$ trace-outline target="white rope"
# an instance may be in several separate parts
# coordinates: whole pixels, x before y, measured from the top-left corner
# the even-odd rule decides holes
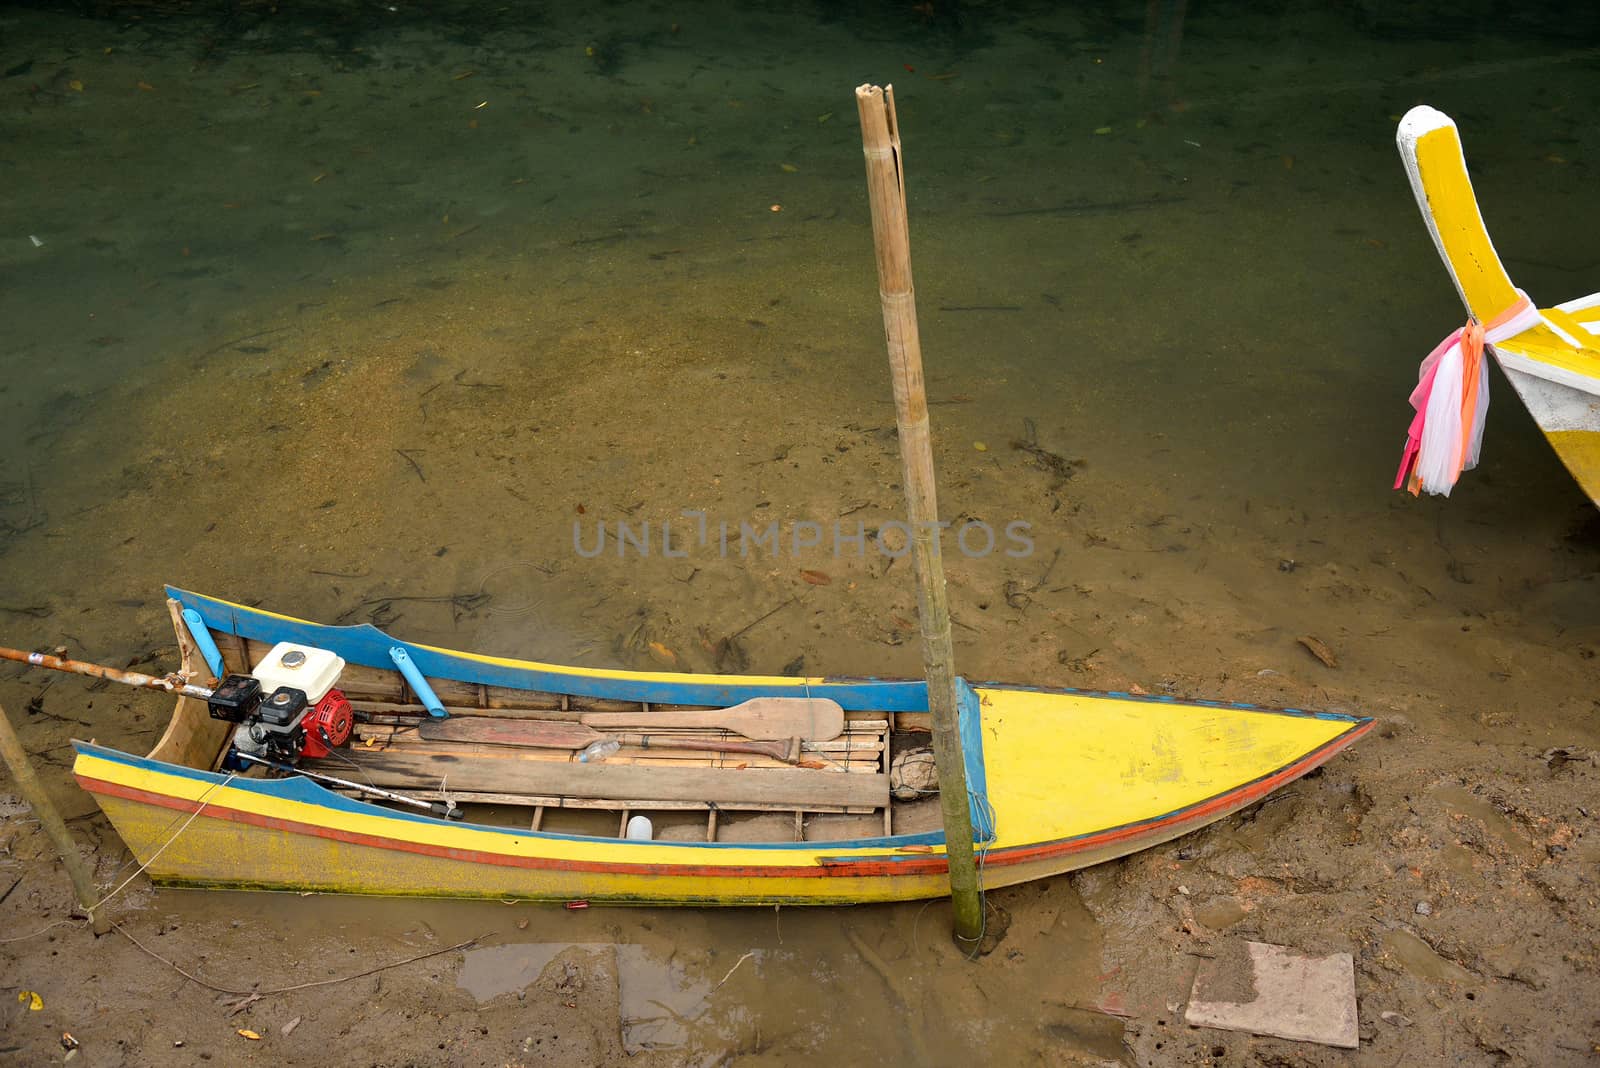
[[[174,842],[205,809],[209,803],[207,799],[211,793],[224,786],[237,776],[237,772],[230,772],[224,779],[208,788],[199,798],[200,803],[196,809],[164,843],[125,880],[88,910],[91,914],[107,903],[124,889],[141,874]]]
[[[124,881],[85,911],[91,916],[125,888],[142,873],[180,836],[208,805],[206,797],[235,778],[237,773],[230,773],[222,780],[209,787],[200,797],[200,804],[165,842]],[[68,919],[56,921],[26,935],[0,939],[0,945],[23,941],[37,937],[55,928],[63,926],[82,927],[88,925],[82,921]]]

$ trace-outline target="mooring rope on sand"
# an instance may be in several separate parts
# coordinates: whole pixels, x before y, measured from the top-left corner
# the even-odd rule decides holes
[[[86,911],[91,916],[113,898],[119,894],[141,874],[184,832],[209,804],[208,798],[211,793],[225,785],[236,777],[238,773],[229,773],[225,778],[209,787],[200,795],[198,806],[146,861],[140,864],[134,872]],[[61,926],[80,927],[87,926],[92,920],[65,919],[56,921],[26,935],[0,939],[0,944],[7,944],[32,939]],[[178,823],[178,817],[174,817],[173,823]]]

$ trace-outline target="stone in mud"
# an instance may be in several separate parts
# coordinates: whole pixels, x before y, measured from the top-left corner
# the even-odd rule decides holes
[[[1340,952],[1323,957],[1308,957],[1286,947],[1246,941],[1224,950],[1214,959],[1201,962],[1185,1016],[1187,1024],[1247,1032],[1350,1049],[1358,1048],[1359,1042],[1352,955]]]

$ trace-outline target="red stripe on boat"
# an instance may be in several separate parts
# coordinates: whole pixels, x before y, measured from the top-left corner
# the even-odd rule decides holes
[[[243,811],[207,802],[195,802],[76,774],[79,785],[91,792],[190,813],[204,808],[206,816],[273,830],[376,848],[473,863],[540,870],[643,876],[691,876],[740,878],[845,877],[905,876],[943,873],[948,869],[944,857],[898,854],[891,859],[820,858],[807,866],[748,866],[658,863],[624,864],[517,856],[471,849],[460,849],[337,829]],[[1154,819],[1080,837],[989,851],[985,856],[984,866],[1006,866],[1096,849],[1101,846],[1157,834],[1176,825],[1200,821],[1220,811],[1249,804],[1326,762],[1376,725],[1371,720],[1346,732],[1277,772],[1193,806]]]

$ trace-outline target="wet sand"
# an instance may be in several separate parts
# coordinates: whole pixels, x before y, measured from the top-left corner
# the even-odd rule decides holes
[[[1364,1063],[1585,1063],[1599,1040],[1587,991],[1596,957],[1590,813],[1598,806],[1596,519],[1499,378],[1482,465],[1446,503],[1389,493],[1415,360],[1460,317],[1392,151],[1393,115],[1424,99],[1459,117],[1491,227],[1518,281],[1546,302],[1595,288],[1583,234],[1545,222],[1592,209],[1591,163],[1575,132],[1594,102],[1593,57],[1572,41],[1510,38],[1465,65],[1428,38],[1366,39],[1347,27],[1309,75],[1265,44],[1327,25],[1225,26],[1192,17],[1180,81],[1138,91],[1139,28],[1052,16],[962,28],[634,10],[482,36],[411,22],[355,35],[365,53],[265,22],[205,54],[196,25],[8,13],[3,90],[15,133],[1,154],[23,238],[0,253],[7,384],[0,392],[0,621],[9,642],[162,671],[174,665],[159,589],[165,581],[321,621],[376,621],[407,639],[578,664],[648,667],[650,641],[708,671],[717,638],[740,631],[751,670],[914,675],[919,667],[909,570],[871,555],[581,557],[572,536],[615,522],[880,523],[898,516],[898,470],[850,88],[893,75],[908,147],[914,251],[944,516],[1032,524],[1033,556],[948,560],[959,666],[967,676],[1358,711],[1382,719],[1381,733],[1253,811],[1123,862],[989,896],[1011,921],[998,952],[969,966],[947,945],[943,904],[821,912],[589,910],[152,891],[139,881],[122,898],[128,932],[216,985],[273,987],[350,973],[484,934],[481,946],[327,988],[266,998],[239,1013],[126,942],[67,927],[3,946],[10,986],[42,992],[42,1013],[2,998],[4,1045],[41,1062],[71,1030],[88,1064],[340,1058],[356,1063],[790,1063],[797,1058],[1068,1063],[1335,1063],[1351,1055],[1181,1024],[1195,962],[1242,938],[1355,954]],[[67,769],[73,735],[143,752],[166,721],[161,699],[6,671],[0,696],[110,887],[133,868]],[[34,823],[11,807],[0,826],[3,938],[62,919],[71,897]],[[1064,480],[1014,440],[1078,461]],[[1339,666],[1313,659],[1300,637],[1325,642]]]

